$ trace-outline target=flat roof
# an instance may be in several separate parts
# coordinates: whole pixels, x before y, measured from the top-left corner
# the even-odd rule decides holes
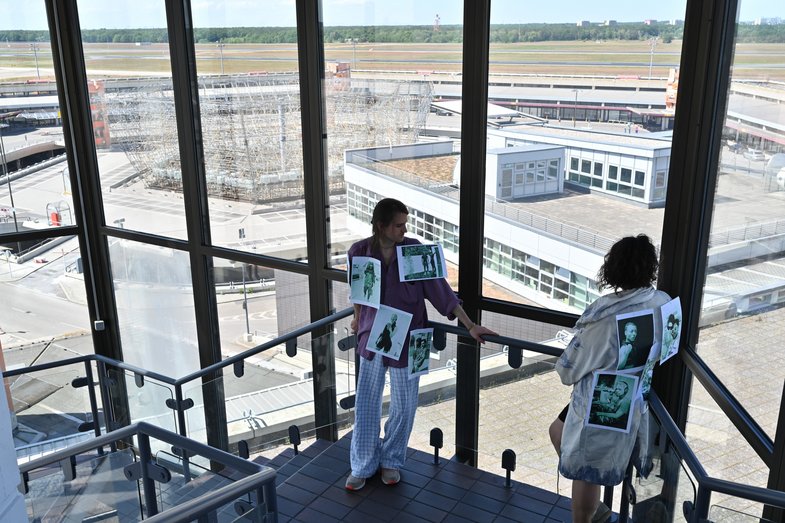
[[[575,142],[586,143],[589,148],[595,147],[599,144],[628,147],[651,151],[657,150],[670,149],[671,145],[670,139],[653,137],[646,133],[623,133],[551,126],[509,126],[501,130],[489,130],[488,133],[500,134],[511,137],[530,135],[540,137],[548,137],[569,140]]]
[[[486,117],[490,118],[511,117],[519,116],[522,114],[518,111],[512,110],[496,104],[488,103],[487,108],[488,113]],[[448,101],[432,102],[431,106],[456,114],[462,114],[462,100],[450,100]]]
[[[512,147],[491,148],[486,151],[487,154],[503,154],[519,152],[531,152],[545,150],[563,149],[563,146],[559,145],[539,144],[525,144]]]

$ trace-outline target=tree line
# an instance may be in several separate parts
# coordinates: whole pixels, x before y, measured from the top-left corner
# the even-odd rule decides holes
[[[490,39],[492,43],[544,42],[551,41],[643,40],[658,36],[665,43],[682,38],[683,26],[658,23],[649,25],[642,23],[620,23],[607,26],[594,24],[583,27],[572,24],[500,24],[491,26]],[[461,43],[463,36],[463,26],[443,25],[436,30],[433,26],[412,26],[343,26],[325,27],[323,32],[326,43],[343,43],[355,41],[359,43]],[[230,28],[194,28],[194,38],[197,43],[216,43],[239,44],[260,43],[264,44],[287,43],[297,43],[297,32],[295,27],[234,27]],[[82,31],[83,41],[89,43],[168,43],[168,34],[165,28],[147,29],[88,29]],[[739,24],[737,34],[737,42],[785,43],[785,24],[760,26]],[[48,31],[0,30],[0,43],[49,41]]]

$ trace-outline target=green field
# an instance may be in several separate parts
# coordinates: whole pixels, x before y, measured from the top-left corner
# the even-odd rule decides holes
[[[667,44],[659,43],[652,55],[648,41],[564,42],[546,42],[507,44],[493,44],[490,49],[490,73],[580,75],[648,76],[650,59],[652,64],[652,77],[666,77],[669,68],[679,63],[682,42],[675,40]],[[326,61],[347,61],[357,70],[460,72],[462,67],[462,53],[460,44],[359,44],[327,44],[325,51]],[[226,44],[221,48],[214,44],[196,44],[197,68],[200,74],[220,74],[223,53],[223,72],[228,73],[297,71],[297,44]],[[167,44],[140,45],[128,44],[85,44],[84,49],[89,76],[104,77],[144,74],[167,74],[170,70]],[[785,80],[785,44],[738,44],[734,63],[734,77],[748,79],[768,79]],[[18,43],[0,47],[0,68],[3,74],[1,81],[35,79],[35,60],[28,44]],[[51,77],[52,65],[51,54],[47,45],[41,44],[37,62],[42,77]],[[13,69],[28,69],[13,74]]]

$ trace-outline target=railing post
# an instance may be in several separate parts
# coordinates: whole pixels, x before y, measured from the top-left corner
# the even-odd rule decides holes
[[[180,435],[187,438],[188,437],[186,423],[185,410],[183,404],[184,399],[183,397],[182,384],[176,382],[175,387],[175,397],[177,413],[177,428]],[[187,449],[182,448],[183,471],[186,482],[191,480],[189,456]]]
[[[84,364],[88,383],[88,392],[94,431],[95,436],[100,436],[101,434],[98,412],[97,400],[94,387],[95,387],[94,376],[93,376],[91,360],[85,360]]]
[[[710,505],[711,491],[705,487],[699,484],[696,497],[695,505],[689,521],[692,523],[699,523],[707,520]]]
[[[267,523],[277,523],[278,510],[277,507],[277,492],[274,480],[263,485],[261,489],[257,490],[257,506],[265,505],[264,521]]]
[[[109,389],[109,379],[105,362],[97,360],[97,365],[99,388],[103,410],[105,427],[107,434],[116,428],[116,422],[114,418],[114,410],[111,398],[111,392]],[[117,450],[116,442],[112,442],[109,447],[113,452]]]
[[[155,481],[151,478],[148,465],[151,459],[151,453],[149,435],[142,433],[138,433],[137,437],[140,455],[139,457],[140,463],[140,472],[146,511],[148,517],[158,514],[157,500],[155,493]]]

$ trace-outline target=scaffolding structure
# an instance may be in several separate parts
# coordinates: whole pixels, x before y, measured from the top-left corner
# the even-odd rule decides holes
[[[242,201],[265,202],[302,197],[303,183],[299,79],[297,74],[280,74],[217,76],[202,77],[199,81],[200,110],[207,183],[210,196]],[[372,146],[391,146],[415,142],[424,127],[432,98],[432,84],[420,81],[356,80],[348,78],[333,78],[325,81],[325,94],[329,180],[331,194],[343,192],[343,153],[348,149]],[[148,188],[181,189],[181,175],[172,82],[158,79],[141,87],[117,90],[105,94],[113,143],[123,149]]]

